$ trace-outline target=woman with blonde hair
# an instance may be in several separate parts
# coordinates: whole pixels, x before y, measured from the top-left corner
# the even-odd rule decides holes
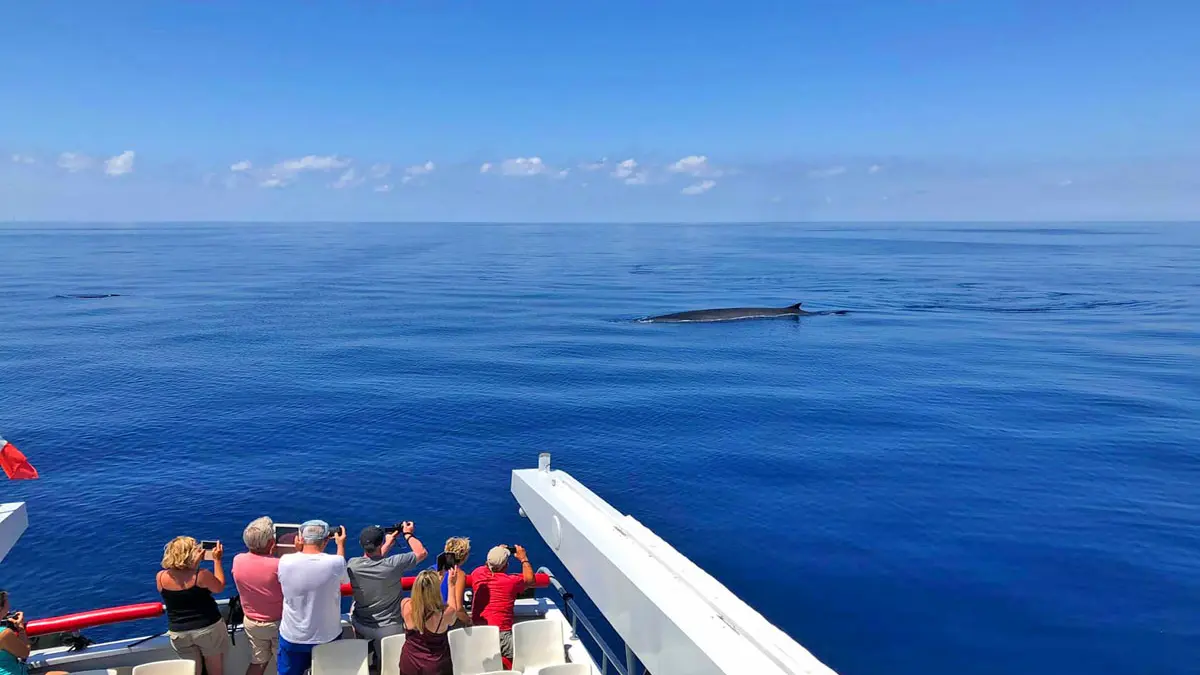
[[[402,649],[399,667],[400,675],[451,675],[453,671],[447,634],[455,615],[461,608],[458,599],[452,596],[449,604],[443,602],[440,591],[440,576],[436,570],[424,570],[415,578],[410,597],[402,601],[401,608],[406,630],[406,639]]]
[[[441,577],[440,590],[444,602],[449,602],[451,595],[457,598],[459,608],[464,607],[465,589],[467,585],[467,576],[462,567],[469,555],[470,549],[470,540],[465,537],[451,537],[445,542],[444,552],[437,557],[436,569]],[[470,614],[461,608],[457,613],[456,624],[467,626],[472,624]]]
[[[181,536],[171,540],[164,548],[162,563],[163,570],[156,575],[156,585],[163,599],[168,620],[168,633],[172,647],[179,656],[196,661],[202,659],[207,675],[223,675],[223,659],[230,646],[225,624],[213,594],[223,591],[226,579],[222,566],[223,548],[219,541],[212,550],[213,572],[199,568],[205,557],[205,551],[193,537]]]

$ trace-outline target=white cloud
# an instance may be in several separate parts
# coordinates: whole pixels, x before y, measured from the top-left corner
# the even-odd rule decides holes
[[[558,179],[565,179],[570,173],[570,168],[566,169],[563,169],[558,172],[555,177]]]
[[[611,175],[615,178],[624,179],[628,178],[634,174],[638,167],[638,163],[633,159],[632,158],[619,162]]]
[[[594,162],[583,163],[579,165],[579,168],[584,171],[597,171],[605,169],[607,165],[607,158],[603,158],[598,161]]]
[[[648,174],[644,171],[640,171],[629,177],[625,178],[624,183],[628,185],[645,185],[648,181]]]
[[[1064,187],[1069,186],[1073,184],[1073,180],[1069,179],[1064,179],[1057,184],[1061,187]]]
[[[394,189],[390,184],[379,185],[374,187],[374,192],[381,193],[385,193],[390,192]]]
[[[479,172],[482,174],[490,172],[492,168],[492,164],[489,162],[484,162],[480,167]]]
[[[690,185],[682,189],[681,193],[685,195],[699,195],[715,187],[716,182],[712,180],[703,180],[703,181]]]
[[[407,184],[414,180],[414,177],[410,175],[406,175],[401,178],[401,181],[400,181],[402,185]]]
[[[60,154],[57,164],[59,167],[73,173],[89,169],[94,165],[95,161],[93,158],[81,154],[70,152],[64,152]]]
[[[350,160],[342,159],[335,156],[320,156],[311,155],[300,158],[281,161],[272,167],[273,172],[277,174],[291,175],[304,171],[327,171],[345,168],[351,164]]]
[[[30,155],[18,154],[11,154],[11,160],[13,163],[30,165],[36,163],[36,159]]]
[[[354,187],[362,183],[364,179],[360,178],[357,171],[353,168],[349,168],[334,182],[330,186],[335,189],[342,189],[350,187]]]
[[[417,176],[426,175],[432,173],[436,168],[435,164],[431,161],[428,161],[423,164],[410,166],[405,169],[406,176]]]
[[[377,179],[385,177],[390,174],[392,168],[390,164],[384,163],[376,163],[370,168],[369,173],[370,176]]]
[[[721,172],[713,167],[709,162],[707,156],[694,156],[684,157],[668,167],[671,172],[685,174],[697,177],[716,177],[721,175]]]
[[[868,169],[868,173],[873,174],[877,173],[883,170],[882,166],[877,164],[873,164]]]
[[[500,170],[503,175],[510,176],[531,176],[540,174],[549,170],[540,157],[531,157],[529,158],[520,157],[504,160],[501,164]]]
[[[105,174],[112,176],[118,176],[132,173],[134,169],[135,151],[127,150],[119,155],[112,157],[105,161]]]
[[[829,178],[844,174],[848,170],[843,166],[836,166],[822,169],[815,169],[808,172],[808,176],[811,178],[818,179]]]
[[[236,173],[249,171],[252,167],[252,163],[248,160],[243,160],[232,164],[229,168],[229,170]]]
[[[331,156],[321,156],[309,155],[300,158],[284,160],[273,165],[268,172],[268,177],[259,184],[263,187],[281,187],[290,183],[301,173],[307,171],[329,171],[343,169],[350,166],[352,160]]]

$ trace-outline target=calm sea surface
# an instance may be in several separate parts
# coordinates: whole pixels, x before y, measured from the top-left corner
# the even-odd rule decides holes
[[[915,226],[787,225],[703,226],[393,225],[36,226],[0,225],[0,432],[28,455],[44,476],[39,482],[0,482],[1,500],[28,500],[31,526],[0,572],[17,605],[33,617],[156,598],[152,580],[166,539],[178,534],[222,538],[238,551],[243,524],[264,513],[287,523],[320,516],[351,528],[412,518],[428,544],[460,533],[473,538],[475,564],[495,542],[529,542],[534,565],[557,565],[508,494],[510,469],[534,466],[541,450],[621,510],[634,514],[842,674],[1183,673],[1200,669],[1200,225]],[[638,324],[638,316],[688,309],[797,302],[809,309],[850,309],[850,315],[703,325]],[[54,299],[67,293],[120,293],[104,300]]]

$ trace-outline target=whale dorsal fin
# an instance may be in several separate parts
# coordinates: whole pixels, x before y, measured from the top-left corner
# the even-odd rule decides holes
[[[802,303],[798,302],[789,306],[788,305],[788,309],[800,309]]]

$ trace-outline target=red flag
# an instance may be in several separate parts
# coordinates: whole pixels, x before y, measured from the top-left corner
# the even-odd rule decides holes
[[[35,479],[39,477],[37,470],[15,446],[0,437],[0,466],[9,479],[17,480],[24,479]]]

